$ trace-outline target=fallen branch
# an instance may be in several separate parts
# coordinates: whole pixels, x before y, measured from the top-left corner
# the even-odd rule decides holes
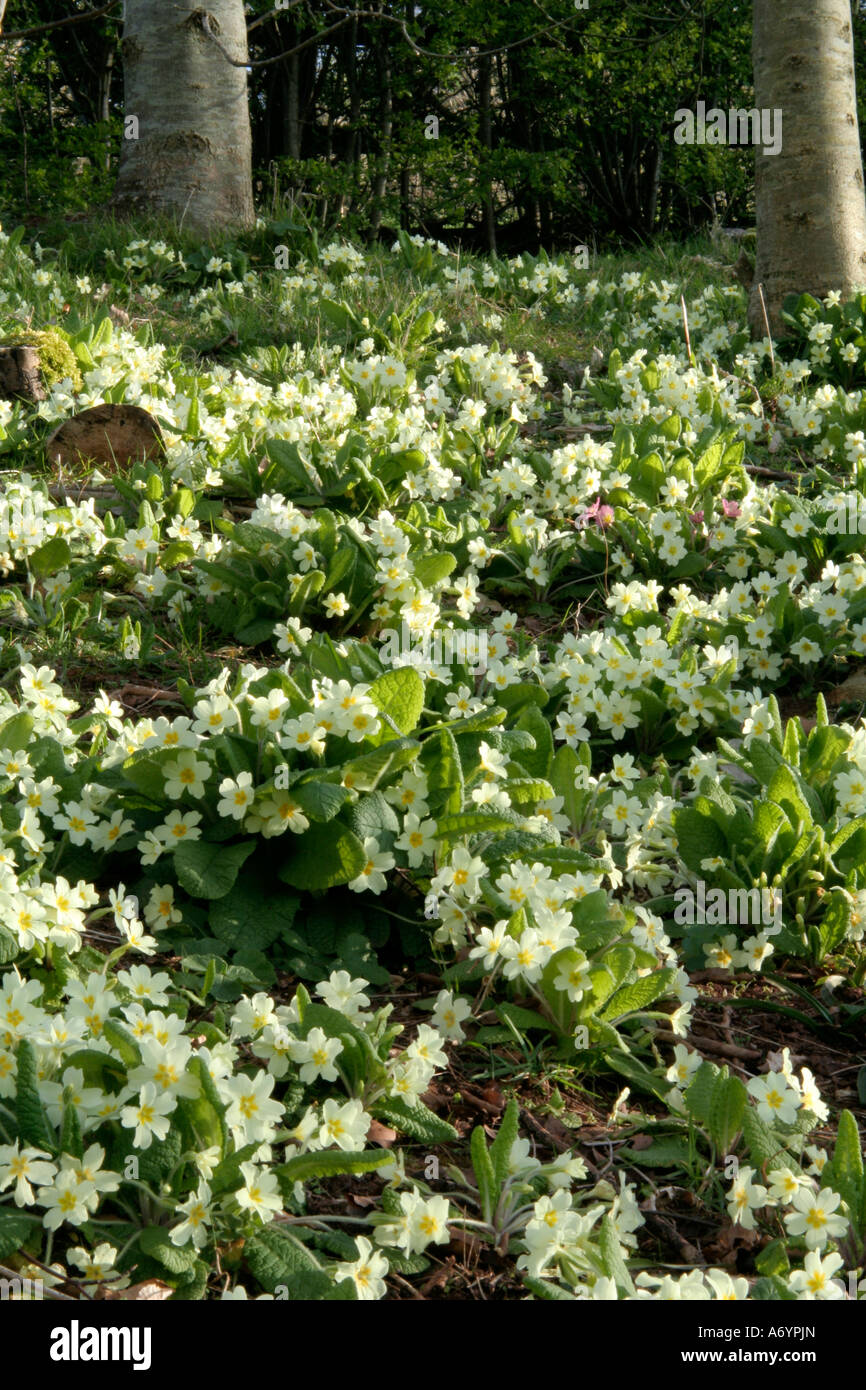
[[[713,1039],[689,1034],[688,1041],[696,1050],[708,1051],[740,1060],[759,1060],[763,1056],[760,1051]]]

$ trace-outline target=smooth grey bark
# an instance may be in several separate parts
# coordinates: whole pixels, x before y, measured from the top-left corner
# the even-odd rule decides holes
[[[382,205],[386,194],[391,160],[393,123],[393,95],[391,57],[390,49],[385,48],[380,58],[380,73],[381,87],[379,121],[379,136],[380,142],[378,171],[374,177],[372,191],[372,207],[370,221],[372,235],[376,235],[381,224],[383,209]]]
[[[121,53],[124,73],[125,115],[138,117],[138,139],[123,138],[115,201],[117,211],[176,215],[182,224],[199,231],[248,227],[254,223],[251,166],[251,139],[246,70],[228,63],[215,42],[206,33],[204,19],[231,57],[244,62],[248,55],[243,0],[210,0],[206,11],[192,0],[127,0]]]
[[[497,252],[496,236],[496,222],[489,162],[492,151],[492,62],[488,53],[480,58],[478,67],[480,107],[480,132],[481,144],[484,151],[485,167],[482,178],[482,199],[483,225],[486,251],[493,256]]]
[[[757,248],[755,275],[750,298],[749,321],[755,338],[766,333],[758,286],[762,284],[771,331],[782,334],[781,307],[786,294],[808,292],[820,297],[835,289],[847,296],[866,283],[866,203],[857,116],[850,0],[753,0],[753,56],[756,108],[782,112],[782,149],[777,155],[765,154],[760,145],[756,151],[756,202]]]

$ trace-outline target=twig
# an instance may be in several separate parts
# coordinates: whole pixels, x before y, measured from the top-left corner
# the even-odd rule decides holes
[[[804,475],[783,471],[770,469],[759,465],[745,465],[745,471],[753,476],[792,481],[800,479]]]
[[[770,328],[765,299],[763,291],[763,286],[760,282],[757,287],[761,306],[764,323],[769,344],[769,348],[772,374],[775,376],[775,361],[772,334]]]
[[[62,1294],[49,1287],[45,1287],[42,1281],[32,1281],[40,1283],[40,1299],[45,1299],[57,1301],[79,1301],[68,1295]],[[10,1278],[18,1281],[22,1280],[21,1272],[0,1264],[0,1274],[5,1278]],[[31,1259],[30,1263],[34,1263],[43,1268],[37,1261]],[[57,1275],[57,1270],[51,1270],[52,1274]],[[36,1299],[32,1301],[40,1301]]]
[[[684,295],[681,295],[681,304],[685,338],[690,364],[694,366],[694,360],[691,346],[690,335],[686,304]]]
[[[0,42],[6,42],[38,36],[58,28],[67,26],[103,16],[116,7],[118,0],[111,0],[109,3],[98,9],[79,13],[62,19],[16,31],[0,32]]]
[[[688,1041],[697,1049],[711,1052],[741,1060],[759,1060],[762,1056],[761,1052],[754,1049],[747,1048],[709,1038],[689,1034]]]
[[[342,18],[334,24],[310,37],[294,47],[270,58],[258,60],[240,60],[233,58],[224,45],[220,42],[211,26],[210,17],[206,12],[200,12],[197,17],[200,29],[217,47],[226,61],[235,68],[252,69],[271,65],[297,53],[318,42],[337,30],[343,28],[350,21],[350,17]]]

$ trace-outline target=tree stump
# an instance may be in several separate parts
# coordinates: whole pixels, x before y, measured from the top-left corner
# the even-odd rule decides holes
[[[47,461],[59,465],[73,465],[84,459],[98,464],[123,465],[139,460],[158,460],[164,456],[164,444],[158,423],[147,411],[135,405],[120,403],[95,406],[70,417],[58,426],[46,442]]]
[[[34,402],[45,400],[47,395],[42,382],[38,349],[31,346],[15,346],[13,347],[0,347],[0,398],[11,399],[19,398]]]

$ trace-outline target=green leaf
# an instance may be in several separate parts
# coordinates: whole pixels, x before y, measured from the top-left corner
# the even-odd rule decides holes
[[[337,1283],[330,1274],[324,1270],[311,1270],[290,1275],[276,1287],[280,1298],[284,1297],[289,1301],[357,1301],[357,1295],[353,1279],[345,1279]],[[284,1286],[285,1294],[281,1291]],[[356,1257],[354,1249],[352,1254]]]
[[[207,1291],[207,1283],[210,1272],[210,1266],[200,1258],[196,1258],[191,1269],[178,1278],[174,1293],[169,1301],[196,1301],[204,1299]]]
[[[497,1189],[500,1190],[508,1175],[511,1150],[518,1136],[519,1110],[518,1102],[512,1097],[509,1101],[501,1121],[497,1135],[490,1148],[490,1158],[492,1162]]]
[[[495,1011],[500,1019],[511,1024],[520,1033],[536,1030],[551,1033],[555,1032],[553,1025],[538,1013],[507,1001],[495,1005]]]
[[[68,542],[61,536],[56,536],[41,545],[28,558],[28,565],[33,575],[39,579],[43,579],[65,568],[73,556]]]
[[[211,900],[223,898],[228,894],[236,882],[240,869],[256,847],[256,842],[252,840],[233,845],[217,844],[204,841],[181,841],[174,853],[174,865],[180,885],[193,897]]]
[[[0,727],[0,747],[12,753],[20,752],[28,748],[31,743],[34,727],[34,719],[30,714],[20,713],[5,721]]]
[[[331,822],[326,826],[312,825],[299,839],[292,858],[281,868],[278,875],[281,880],[299,889],[322,890],[345,884],[360,875],[367,861],[362,843],[352,831],[338,822]]]
[[[135,1149],[132,1144],[132,1132],[124,1129],[124,1154],[114,1166],[118,1167],[122,1170],[125,1157],[131,1154],[135,1155],[138,1161],[140,1179],[146,1183],[158,1184],[165,1180],[176,1168],[184,1148],[181,1132],[177,1125],[173,1124],[163,1140],[154,1140],[147,1150]]]
[[[776,747],[765,738],[755,738],[750,743],[747,753],[747,757],[755,776],[764,786],[768,786],[776,772],[784,763],[781,753]]]
[[[601,1222],[599,1244],[607,1274],[614,1282],[619,1290],[629,1295],[634,1294],[634,1286],[623,1257],[620,1242],[611,1216],[608,1211]]]
[[[441,817],[437,822],[437,836],[440,841],[449,843],[462,838],[478,834],[496,834],[513,829],[513,820],[495,812],[486,812],[480,809],[473,811],[467,811]]]
[[[797,1167],[796,1162],[773,1131],[760,1117],[753,1107],[747,1105],[742,1116],[742,1125],[743,1137],[749,1153],[750,1160],[755,1167],[766,1170],[765,1165]]]
[[[113,1089],[107,1082],[107,1077],[126,1085],[126,1070],[122,1063],[110,1053],[85,1048],[77,1050],[64,1058],[64,1068],[68,1067],[81,1070],[86,1086],[99,1086],[105,1089]]]
[[[77,1107],[70,1102],[64,1106],[60,1144],[60,1152],[79,1158],[83,1155],[83,1144]]]
[[[277,466],[277,475],[283,488],[287,491],[309,493],[314,490],[312,478],[303,461],[297,443],[280,439],[269,439],[264,442],[264,449],[267,455]]]
[[[728,856],[727,840],[721,829],[709,815],[703,815],[692,806],[684,806],[675,811],[672,819],[677,841],[677,853],[684,864],[693,872],[700,873],[702,860],[719,856],[724,858]]]
[[[611,1049],[604,1052],[604,1061],[610,1069],[622,1075],[640,1090],[664,1100],[674,1084],[662,1078],[633,1056],[621,1051]],[[610,1025],[601,1024],[601,1028],[610,1028]]]
[[[471,1158],[481,1204],[481,1219],[491,1223],[498,1198],[498,1191],[493,1164],[487,1146],[483,1126],[479,1125],[472,1129],[470,1144]]]
[[[376,839],[381,850],[389,850],[400,830],[400,822],[394,809],[384,795],[379,791],[374,791],[360,798],[349,810],[346,817],[353,831],[362,844],[369,837]]]
[[[391,740],[343,765],[343,775],[346,786],[360,792],[374,790],[382,780],[416,761],[423,745],[415,740],[401,738]]]
[[[345,1076],[353,1094],[360,1094],[366,1083],[375,1080],[377,1071],[384,1077],[384,1066],[376,1054],[370,1037],[342,1013],[325,1005],[309,1003],[304,1010],[300,1036],[305,1037],[313,1027],[320,1027],[329,1038],[337,1038],[343,1043],[343,1049],[336,1060],[336,1065]]]
[[[713,1064],[704,1060],[695,1073],[684,1095],[685,1102],[690,1115],[703,1127],[709,1128],[713,1094],[721,1075],[719,1069]]]
[[[429,803],[434,814],[456,814],[460,812],[463,802],[464,786],[462,768],[457,743],[451,730],[446,728],[437,731],[424,741],[420,762],[427,776]]]
[[[645,1009],[648,1005],[671,989],[677,973],[673,968],[664,968],[639,978],[630,984],[625,985],[615,992],[600,1015],[603,1020],[615,1022],[628,1014]]]
[[[383,727],[375,738],[367,741],[377,744],[386,742],[393,737],[394,727],[400,734],[407,735],[413,732],[418,726],[424,702],[424,684],[418,673],[409,666],[383,673],[370,687],[369,698],[387,718],[382,721]]]
[[[846,874],[866,862],[866,817],[859,816],[846,823],[834,837],[829,846],[830,853],[842,873]]]
[[[308,601],[322,590],[325,580],[325,575],[323,571],[315,569],[306,573],[292,593],[287,605],[287,610],[290,616],[300,617]]]
[[[202,1107],[207,1103],[213,1115],[201,1108],[197,1108],[192,1111],[190,1119],[198,1133],[205,1127],[210,1136],[210,1145],[216,1144],[219,1148],[221,1161],[224,1156],[228,1143],[228,1132],[225,1120],[226,1106],[218,1094],[215,1084],[202,1057],[197,1055],[190,1060],[189,1071],[198,1076],[202,1089],[201,1096],[192,1104],[196,1107]],[[216,1118],[216,1133],[214,1129],[213,1119],[214,1114]]]
[[[524,1276],[524,1286],[536,1297],[545,1301],[579,1301],[576,1295],[569,1292],[561,1285],[547,1279]]]
[[[741,1080],[736,1077],[730,1076],[718,1081],[714,1088],[710,1104],[709,1131],[718,1152],[727,1155],[732,1140],[741,1128],[744,1111],[748,1103],[748,1094]]]
[[[773,774],[767,789],[767,797],[773,802],[781,806],[794,828],[802,823],[803,828],[811,828],[813,821],[812,813],[801,792],[801,787],[791,769],[784,765],[780,765]]]
[[[845,1109],[839,1116],[837,1138],[832,1160],[826,1165],[821,1178],[821,1187],[828,1187],[840,1193],[848,1207],[851,1220],[856,1233],[862,1236],[866,1218],[866,1186],[864,1182],[864,1164],[858,1127],[854,1115]]]
[[[20,948],[17,940],[13,933],[0,923],[0,966],[8,964],[15,959],[19,952]]]
[[[191,543],[182,541],[172,541],[162,552],[159,558],[159,567],[166,572],[194,558],[195,551]]]
[[[225,1143],[225,1124],[221,1105],[219,1109],[203,1091],[195,1098],[179,1098],[177,1105],[178,1117],[189,1136],[192,1147],[200,1150],[216,1147],[222,1154]],[[201,1069],[197,1073],[201,1078]]]
[[[376,1118],[383,1120],[411,1138],[425,1144],[435,1145],[452,1142],[458,1138],[457,1130],[451,1125],[437,1116],[420,1101],[410,1107],[402,1098],[390,1098],[376,1102],[371,1109]]]
[[[750,1296],[753,1301],[797,1301],[797,1295],[790,1287],[788,1283],[774,1274],[759,1278],[752,1286]]]
[[[393,1163],[393,1156],[384,1150],[367,1150],[359,1152],[328,1150],[297,1155],[273,1169],[281,1183],[282,1189],[287,1192],[295,1182],[305,1183],[318,1178],[328,1178],[340,1175],[368,1173]]]
[[[684,1139],[675,1137],[663,1137],[654,1139],[650,1147],[637,1150],[631,1147],[624,1147],[619,1153],[639,1166],[656,1167],[663,1169],[688,1166],[690,1161],[690,1151],[688,1142]]]
[[[267,1225],[246,1240],[244,1246],[244,1259],[251,1272],[266,1291],[273,1292],[280,1284],[287,1284],[294,1276],[310,1271],[318,1271],[321,1267],[315,1258],[296,1237],[283,1227]]]
[[[18,1250],[32,1236],[41,1237],[41,1225],[38,1219],[19,1214],[6,1208],[0,1208],[0,1261],[4,1261]]]
[[[139,1236],[139,1245],[143,1253],[156,1260],[173,1275],[183,1274],[193,1270],[197,1257],[194,1248],[173,1245],[164,1227],[152,1226],[142,1230]]]
[[[103,1028],[103,1036],[127,1068],[141,1065],[141,1050],[132,1033],[116,1019],[109,1018],[104,1021]]]
[[[550,772],[550,778],[555,794],[563,798],[563,812],[567,817],[572,828],[576,830],[581,821],[585,802],[585,794],[579,791],[574,782],[581,761],[574,749],[565,744],[555,753]]]
[[[549,722],[535,704],[529,704],[521,712],[517,722],[517,728],[530,734],[535,744],[534,749],[521,751],[517,760],[533,778],[547,779],[553,758],[553,741]]]
[[[209,923],[215,937],[236,949],[247,948],[263,951],[281,939],[299,948],[304,946],[302,939],[291,930],[300,901],[297,895],[288,890],[281,893],[265,893],[254,883],[245,880],[236,884],[228,894],[216,902],[209,912]]]
[[[292,797],[306,816],[312,821],[324,823],[333,819],[344,805],[351,799],[351,793],[347,787],[331,782],[322,781],[319,777],[300,783],[293,783],[291,790]]]
[[[18,1044],[15,1110],[19,1136],[22,1143],[53,1152],[57,1145],[44,1112],[38,1089],[38,1067],[34,1047],[25,1039]]]
[[[412,565],[415,578],[422,588],[431,589],[445,580],[455,567],[457,562],[456,557],[452,554],[436,553],[416,557],[412,557]]]
[[[790,1272],[790,1264],[787,1252],[787,1242],[782,1238],[778,1238],[769,1242],[755,1257],[755,1266],[758,1273],[764,1276],[778,1276],[782,1278]]]

